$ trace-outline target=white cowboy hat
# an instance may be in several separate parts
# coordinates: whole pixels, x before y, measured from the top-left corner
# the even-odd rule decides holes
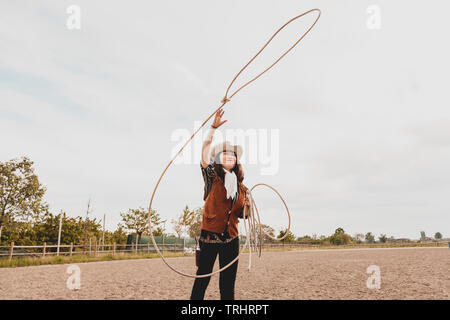
[[[217,144],[212,148],[211,153],[211,157],[214,159],[217,154],[224,151],[231,151],[235,153],[238,161],[241,157],[243,152],[243,148],[239,145],[232,145],[230,142],[226,141]]]

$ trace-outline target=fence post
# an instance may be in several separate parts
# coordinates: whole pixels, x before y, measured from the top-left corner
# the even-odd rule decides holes
[[[11,245],[9,255],[9,260],[7,261],[11,261],[12,259],[14,247],[14,242],[11,242]]]
[[[72,257],[73,245],[73,243],[71,243],[70,246],[70,257]]]
[[[164,255],[164,235],[162,235],[162,252]]]
[[[183,238],[183,254],[185,251],[185,244],[186,240],[187,239]]]
[[[93,239],[89,238],[89,255],[93,254],[92,253],[92,240]]]
[[[46,251],[46,242],[44,242],[43,247],[43,257],[45,257]]]
[[[139,241],[138,243],[139,240],[137,232],[136,234],[136,243],[135,252],[137,255],[138,249]]]
[[[174,253],[176,253],[176,240],[175,238],[174,245]]]
[[[150,244],[151,243],[147,242],[147,248],[149,254],[150,252]]]
[[[116,243],[114,241],[113,246],[113,256],[115,256],[116,247]]]
[[[105,230],[105,222],[106,214],[104,214],[103,225],[102,240],[102,250],[100,251],[104,251],[104,246]]]
[[[57,251],[57,256],[59,256],[60,250],[60,243],[61,237],[62,221],[62,211],[60,215],[59,228],[58,236]]]
[[[97,252],[98,248],[97,239],[98,238],[94,237],[94,256],[97,256]]]

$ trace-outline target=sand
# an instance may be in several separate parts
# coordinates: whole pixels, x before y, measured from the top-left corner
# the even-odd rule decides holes
[[[236,299],[361,299],[450,299],[450,250],[446,248],[396,248],[390,249],[305,250],[282,252],[263,252],[260,260],[253,254],[252,267],[248,272],[248,253],[241,257],[238,270],[235,295]],[[75,264],[81,269],[80,280],[81,287],[78,291],[68,289],[66,283],[70,275],[66,272],[70,264],[58,265],[50,265],[0,269],[0,299],[189,299],[194,279],[178,275],[165,266],[161,259],[143,259],[84,263]],[[175,267],[185,272],[196,273],[194,257],[168,258]],[[371,274],[365,272],[370,265],[378,265],[380,272],[380,289],[369,289],[366,283]],[[206,292],[206,299],[219,299],[218,275],[214,275]]]

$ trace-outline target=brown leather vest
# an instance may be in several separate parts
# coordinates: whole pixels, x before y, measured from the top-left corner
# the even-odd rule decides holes
[[[202,223],[201,228],[208,231],[219,233],[223,233],[227,228],[230,236],[234,237],[238,236],[238,218],[243,209],[247,188],[243,183],[239,183],[239,196],[232,207],[232,199],[226,199],[226,189],[223,180],[216,174],[210,191],[205,201]],[[228,220],[228,215],[230,216]]]

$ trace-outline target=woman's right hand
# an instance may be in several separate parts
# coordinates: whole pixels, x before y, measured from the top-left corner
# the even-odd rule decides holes
[[[213,128],[217,129],[219,127],[224,124],[227,120],[221,121],[222,115],[223,117],[224,112],[221,107],[216,112],[214,120],[212,124],[212,128],[208,131],[208,134],[203,144],[202,151],[202,158],[201,163],[203,168],[205,168],[209,165],[210,161],[210,153],[211,155],[210,146],[211,142],[212,142],[215,130]]]
[[[221,121],[222,115],[223,117],[224,112],[221,106],[217,111],[215,115],[214,121],[213,122],[212,127],[216,128],[216,129],[226,122],[228,120]]]

